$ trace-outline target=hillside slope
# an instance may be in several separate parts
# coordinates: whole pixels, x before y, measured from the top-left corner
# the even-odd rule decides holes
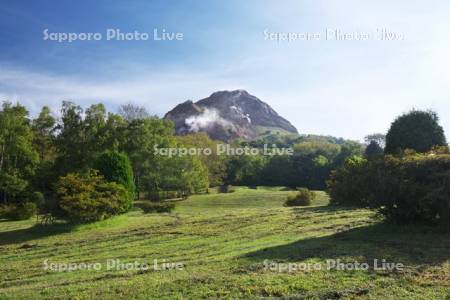
[[[273,188],[248,189],[239,187],[234,193],[201,195],[192,196],[189,200],[177,203],[176,211],[171,214],[144,214],[138,209],[127,214],[97,223],[71,228],[56,225],[48,228],[33,227],[35,220],[12,222],[0,221],[0,299],[220,299],[253,299],[270,298],[315,299],[444,299],[448,294],[448,278],[450,270],[448,255],[450,240],[448,232],[433,227],[385,225],[373,219],[374,211],[328,206],[325,193],[319,193],[312,207],[296,208],[282,207],[288,192]],[[322,270],[279,272],[265,269],[264,261],[303,264],[325,263],[329,259],[348,261],[369,262],[375,258],[402,263],[406,266],[404,272]],[[105,269],[107,259],[118,259],[123,262],[143,261],[152,263],[154,259],[173,263],[182,261],[184,270],[153,270],[153,263],[149,271]],[[43,264],[46,259],[51,263],[102,263],[102,270],[79,270],[68,272],[44,271]]]

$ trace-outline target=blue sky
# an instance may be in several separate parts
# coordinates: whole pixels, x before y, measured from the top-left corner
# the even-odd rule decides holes
[[[28,106],[32,114],[36,114],[42,105],[50,105],[56,112],[62,100],[72,100],[84,106],[101,101],[113,112],[121,103],[133,102],[144,106],[151,112],[161,116],[179,102],[189,99],[196,100],[206,97],[218,90],[244,89],[268,103],[278,112],[293,123],[301,133],[327,134],[361,140],[366,134],[386,131],[394,117],[413,108],[437,110],[448,136],[450,129],[450,17],[450,1],[434,1],[432,5],[420,1],[316,1],[51,1],[0,0],[0,100],[18,101]],[[370,33],[368,40],[310,40],[282,41],[266,40],[264,32],[324,33],[326,29],[350,33]],[[99,41],[79,41],[60,43],[43,39],[45,29],[52,33],[71,32],[100,32],[104,38]],[[151,38],[146,41],[107,41],[105,32],[109,27],[126,32],[149,32]],[[153,29],[184,33],[183,41],[153,41]],[[376,29],[400,34],[403,38],[398,40],[377,40]]]

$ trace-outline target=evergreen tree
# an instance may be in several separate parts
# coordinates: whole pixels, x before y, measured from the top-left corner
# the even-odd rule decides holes
[[[127,190],[131,199],[134,199],[135,191],[135,187],[133,179],[133,173],[130,161],[126,154],[120,153],[113,151],[108,151],[103,153],[95,160],[94,165],[94,169],[98,170],[104,177],[107,181],[111,182],[115,182],[124,186]]]
[[[390,154],[397,154],[404,150],[409,149],[415,150],[416,152],[423,153],[429,151],[435,146],[443,146],[447,145],[443,129],[439,124],[439,119],[437,114],[432,111],[425,111],[413,110],[408,113],[400,116],[393,122],[386,137],[386,144],[385,153]]]
[[[364,157],[367,159],[373,158],[375,157],[382,156],[384,153],[383,149],[381,147],[376,141],[372,140],[368,146],[366,148],[364,153]]]

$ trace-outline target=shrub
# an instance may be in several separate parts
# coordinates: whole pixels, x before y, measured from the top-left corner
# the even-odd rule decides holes
[[[346,161],[342,167],[332,172],[328,184],[328,192],[330,196],[330,203],[336,205],[367,206],[370,201],[367,196],[371,194],[368,190],[371,186],[370,181],[370,173],[368,169],[368,164],[367,160],[357,156],[353,156]]]
[[[398,159],[392,159],[386,163],[374,166],[374,171],[380,170],[377,182],[381,187],[379,194],[375,194],[380,208],[380,212],[385,215],[388,220],[398,223],[423,222],[429,222],[434,223],[447,221],[449,216],[450,202],[450,155],[413,155]]]
[[[171,202],[144,202],[139,205],[139,206],[143,211],[145,213],[152,213],[157,212],[155,213],[171,212],[175,207],[175,203]]]
[[[388,156],[368,161],[364,161],[357,165],[348,164],[333,173],[329,182],[329,190],[332,204],[351,204],[363,207],[377,208],[379,212],[385,216],[388,221],[395,223],[436,223],[448,221],[450,205],[450,154],[414,154],[401,157]]]
[[[292,194],[288,195],[287,199],[285,203],[285,206],[307,206],[311,205],[312,201],[314,200],[315,196],[314,192],[312,192],[305,188],[299,188],[297,192]]]
[[[38,213],[44,202],[44,197],[42,193],[38,192],[33,192],[26,190],[28,191],[22,191],[17,197],[15,202],[3,205],[0,205],[0,218],[4,218],[12,220],[25,220],[30,218]]]
[[[11,220],[25,220],[29,219],[37,214],[37,206],[35,203],[29,202],[25,202],[17,205],[13,205],[3,206],[0,210],[0,217],[5,218]]]
[[[131,208],[132,202],[126,189],[121,185],[114,182],[106,182],[103,177],[96,172],[91,170],[88,174],[83,175],[75,173],[71,173],[59,179],[57,186],[57,207],[52,213],[55,217],[59,217],[74,223],[86,223],[105,219],[118,214],[124,213]]]
[[[134,199],[135,191],[135,186],[133,180],[133,173],[131,165],[127,155],[120,153],[112,151],[102,153],[95,161],[94,164],[94,169],[98,170],[101,175],[109,182],[115,182],[124,186],[127,190],[129,194],[130,198]]]

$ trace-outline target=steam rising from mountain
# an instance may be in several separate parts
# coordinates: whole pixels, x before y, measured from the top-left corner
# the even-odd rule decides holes
[[[206,132],[211,138],[223,141],[229,141],[238,138],[247,140],[251,140],[268,133],[287,134],[298,134],[297,129],[288,121],[280,116],[266,103],[254,96],[243,90],[237,90],[233,91],[224,91],[216,92],[207,98],[194,102],[189,100],[178,105],[163,117],[174,122],[175,128],[177,134],[187,134],[191,132]]]
[[[228,126],[232,127],[234,125],[220,116],[217,110],[205,108],[201,114],[191,116],[185,119],[185,124],[189,127],[189,131],[198,132],[203,130],[208,129],[216,125],[227,127]]]

